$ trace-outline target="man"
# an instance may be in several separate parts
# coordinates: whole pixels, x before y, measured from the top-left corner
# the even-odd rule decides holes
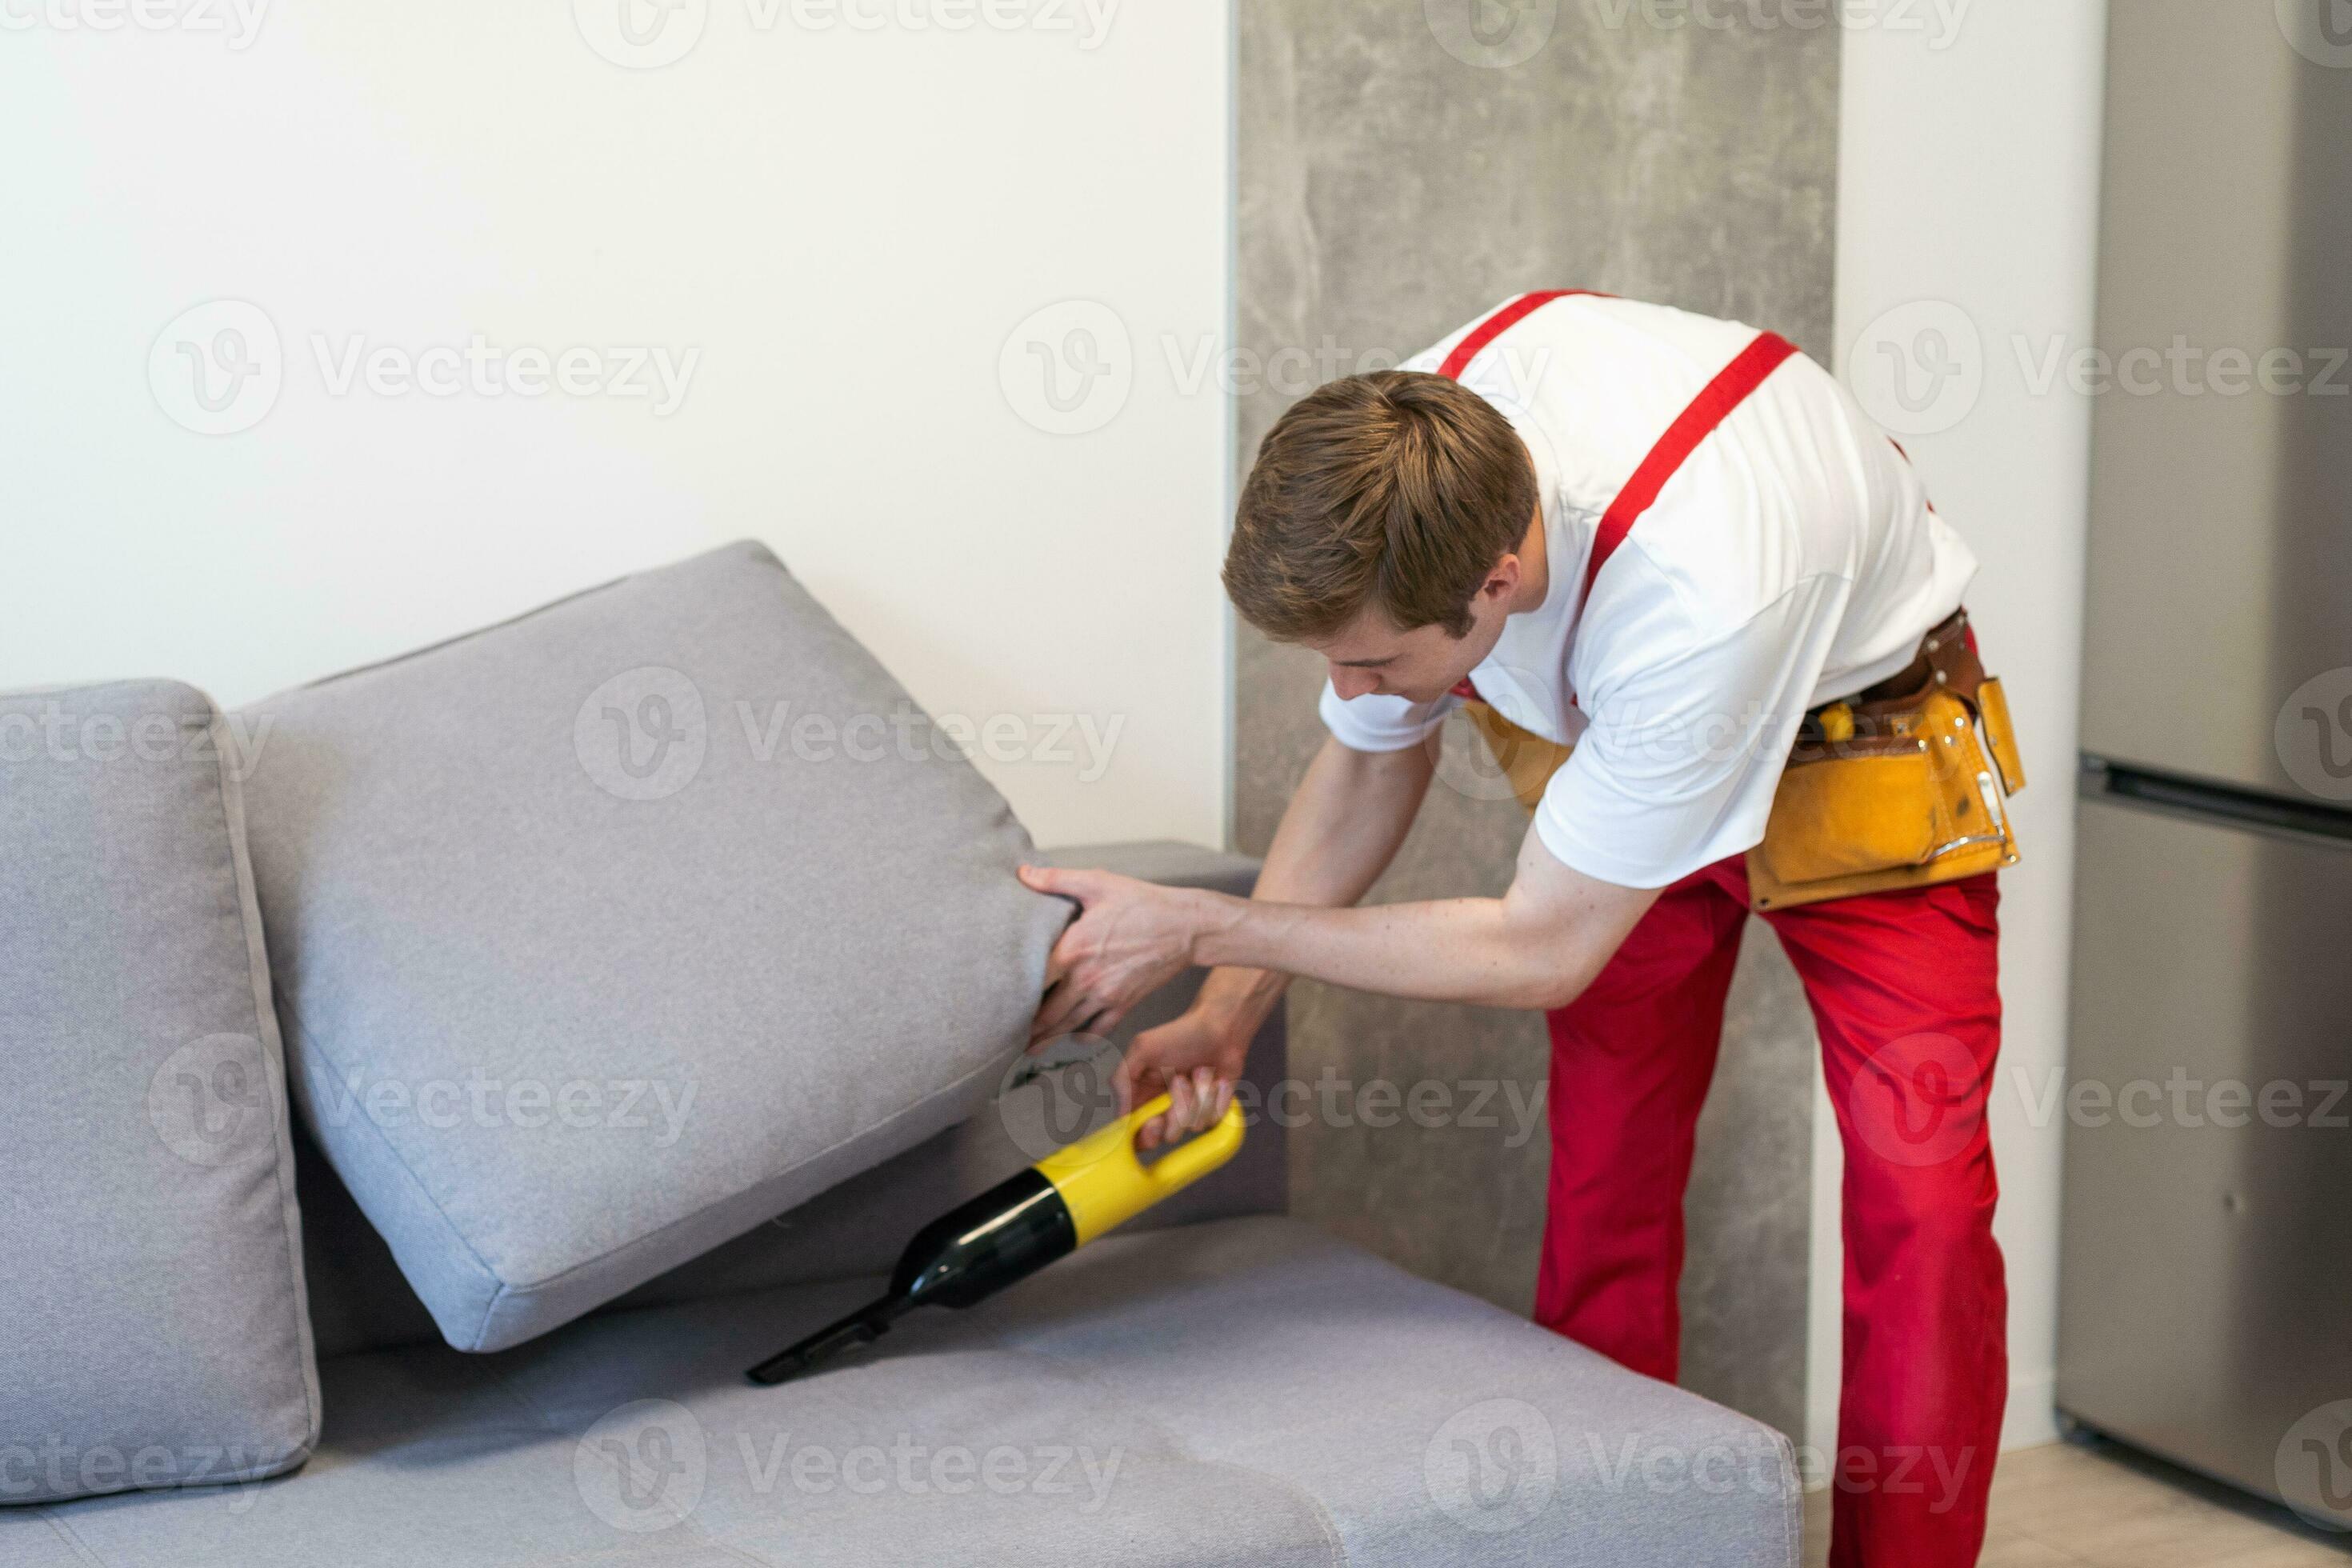
[[[1250,1038],[1293,974],[1397,996],[1547,1010],[1553,1152],[1537,1321],[1650,1375],[1675,1375],[1683,1194],[1739,937],[1751,906],[1770,920],[1808,989],[1847,1154],[1844,1373],[1832,1563],[1927,1565],[1974,1561],[2005,1395],[2004,1280],[1990,1227],[1995,1185],[1982,1110],[1999,1039],[1993,867],[2015,858],[1986,750],[2020,784],[1996,684],[1984,680],[1959,607],[1974,559],[1928,507],[1907,461],[1828,374],[1771,334],[1661,307],[1569,291],[1517,298],[1396,370],[1333,382],[1293,407],[1267,435],[1242,496],[1223,581],[1245,619],[1327,659],[1326,741],[1286,811],[1251,900],[1098,874],[1025,869],[1027,882],[1083,906],[1055,950],[1035,1037],[1113,1026],[1137,1001],[1192,963],[1214,966],[1189,1013],[1136,1040],[1120,1070],[1121,1096],[1172,1095],[1146,1142],[1205,1127],[1227,1104]],[[1535,813],[1506,895],[1354,908],[1393,856],[1433,777],[1436,727],[1466,704]]]

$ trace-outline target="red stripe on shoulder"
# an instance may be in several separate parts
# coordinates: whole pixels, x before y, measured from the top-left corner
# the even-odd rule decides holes
[[[1585,289],[1559,289],[1531,292],[1517,297],[1473,328],[1446,356],[1437,374],[1457,380],[1463,370],[1503,332],[1537,310],[1557,299],[1573,296],[1605,297]]]
[[[1599,573],[1676,471],[1705,439],[1784,362],[1798,352],[1791,342],[1769,331],[1759,334],[1702,390],[1645,457],[1602,515],[1585,576],[1584,590],[1588,596]]]

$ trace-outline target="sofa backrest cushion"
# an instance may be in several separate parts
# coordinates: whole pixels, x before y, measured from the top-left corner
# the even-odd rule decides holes
[[[744,542],[578,595],[513,621],[265,700],[244,714],[260,746],[249,783],[255,868],[304,1124],[453,1346],[499,1350],[555,1327],[972,1113],[1018,1052],[1066,905],[1021,889],[1012,872],[1031,844],[1003,800],[876,662],[761,546]]]
[[[282,1060],[246,846],[236,765],[244,752],[205,694],[169,681],[139,681],[0,697],[0,967],[8,998],[0,1026],[0,1504],[39,1502],[100,1492],[258,1479],[300,1463],[318,1436],[320,1403],[307,1310]]]

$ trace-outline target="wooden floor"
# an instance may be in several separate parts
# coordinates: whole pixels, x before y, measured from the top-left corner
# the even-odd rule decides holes
[[[1981,1568],[2346,1568],[2352,1563],[2352,1540],[2303,1528],[2289,1515],[2107,1445],[2055,1444],[2003,1454],[1995,1473]],[[1807,1498],[1807,1565],[1817,1568],[1827,1561],[1830,1492],[1821,1491]]]

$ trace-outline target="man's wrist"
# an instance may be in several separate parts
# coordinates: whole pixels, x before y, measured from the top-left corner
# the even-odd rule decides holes
[[[1191,931],[1187,945],[1187,960],[1192,965],[1213,968],[1233,963],[1223,951],[1230,946],[1230,937],[1249,914],[1250,900],[1203,889],[1197,891],[1197,902],[1192,913]]]

